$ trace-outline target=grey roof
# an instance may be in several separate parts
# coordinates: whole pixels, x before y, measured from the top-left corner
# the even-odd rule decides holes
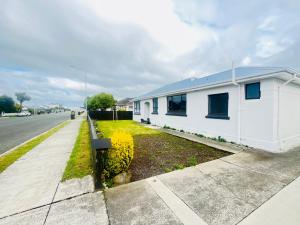
[[[138,97],[133,100],[145,99],[164,95],[168,95],[170,93],[179,92],[191,89],[198,88],[202,88],[207,86],[216,85],[229,82],[232,80],[232,69],[199,78],[190,78],[173,83],[169,84],[145,94]],[[236,81],[243,79],[255,77],[286,71],[286,72],[291,71],[286,68],[282,67],[235,67]]]
[[[130,103],[133,98],[124,98],[126,99],[119,100],[116,105],[121,106],[125,105],[130,104]]]

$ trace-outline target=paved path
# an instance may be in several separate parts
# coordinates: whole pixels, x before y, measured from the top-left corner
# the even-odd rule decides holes
[[[70,118],[70,112],[65,113],[51,114],[33,116],[27,117],[3,118],[0,119],[0,154],[1,154],[14,147],[46,131],[55,126],[61,122],[66,120]]]
[[[299,212],[300,181],[295,179],[300,176],[300,149],[288,153],[275,155],[266,153],[245,151],[216,160],[201,164],[197,166],[179,170],[125,185],[109,189],[105,193],[108,214],[111,225],[135,224],[154,225],[175,225],[179,224],[190,225],[198,224],[221,225],[233,225],[241,222],[246,225],[261,224],[278,224],[299,225]],[[279,223],[285,221],[289,223]]]

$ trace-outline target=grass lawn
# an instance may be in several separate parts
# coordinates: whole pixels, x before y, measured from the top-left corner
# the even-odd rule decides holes
[[[1,157],[0,158],[0,173],[4,171],[6,168],[12,164],[21,157],[38,145],[49,137],[56,132],[69,123],[69,121],[66,121],[61,124],[60,125],[53,128],[47,132],[35,138],[21,146],[17,148],[11,152]]]
[[[74,178],[81,178],[92,173],[91,153],[90,138],[88,122],[86,120],[82,122],[79,133],[77,137],[76,142],[72,151],[71,155],[64,172],[62,180],[66,180]]]
[[[145,127],[134,121],[97,121],[98,130],[100,130],[104,137],[110,137],[113,131],[126,131],[132,134],[134,139],[134,158],[130,167],[132,174],[132,181],[138,180],[179,169],[190,166],[192,166],[226,156],[232,154],[201,144],[197,143],[156,130]]]

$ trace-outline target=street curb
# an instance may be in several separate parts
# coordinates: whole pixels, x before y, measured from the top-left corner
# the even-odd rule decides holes
[[[0,157],[4,156],[15,150],[25,144],[33,140],[34,139],[39,137],[43,135],[52,129],[53,129],[59,126],[63,123],[67,121],[70,121],[70,119],[63,121],[58,124],[55,126],[40,134],[39,134],[32,138],[20,144],[5,152],[1,154],[0,153]]]

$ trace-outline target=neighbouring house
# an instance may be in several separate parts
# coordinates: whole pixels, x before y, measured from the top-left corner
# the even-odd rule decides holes
[[[279,67],[239,67],[231,70],[221,72],[200,78],[191,78],[170,84],[134,99],[134,120],[139,121],[149,119],[151,123],[162,127],[165,125],[174,128],[211,137],[221,137],[227,139],[226,140],[273,152],[283,152],[300,145],[300,75],[291,69]]]
[[[132,99],[134,98],[124,98],[126,99],[119,100],[116,104],[116,109],[118,110],[129,111],[133,111],[133,104]]]

